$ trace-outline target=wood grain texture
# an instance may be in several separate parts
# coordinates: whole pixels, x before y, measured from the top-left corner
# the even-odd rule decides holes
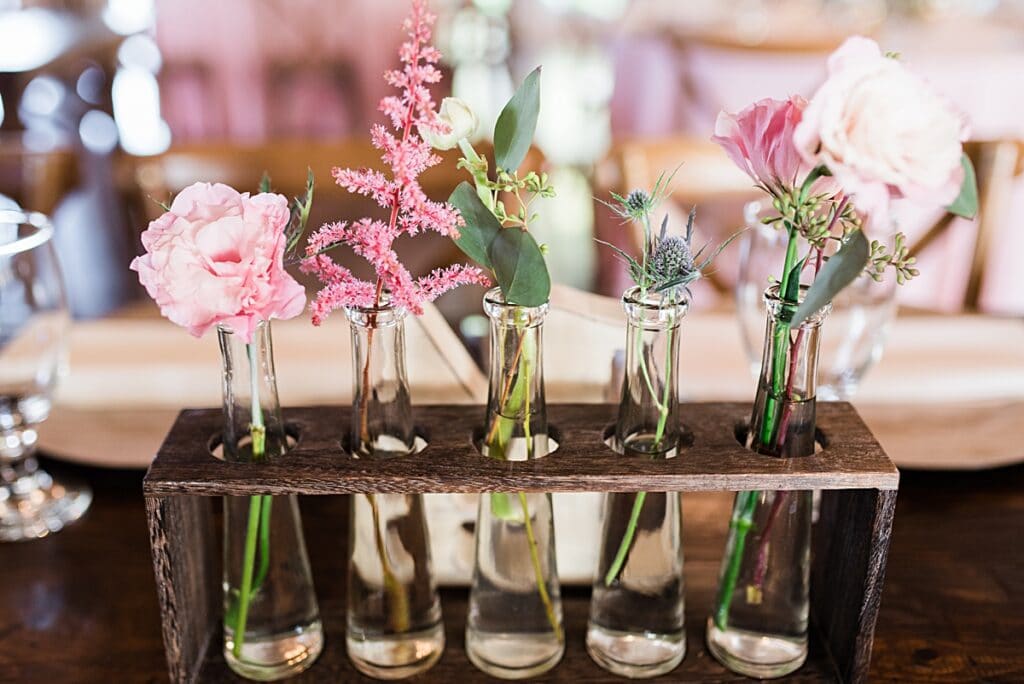
[[[904,472],[901,477],[896,516],[869,676],[871,682],[950,684],[979,682],[1024,682],[1024,545],[1018,544],[1024,524],[1024,465],[987,472],[945,473]],[[0,636],[0,680],[27,684],[65,682],[80,684],[143,683],[158,684],[169,681],[142,494],[142,472],[76,466],[43,459],[45,468],[57,475],[79,479],[90,484],[96,497],[86,517],[60,533],[28,543],[0,544]],[[684,669],[701,663],[712,681],[728,680],[729,673],[715,665],[702,649],[702,624],[715,586],[733,498],[728,492],[686,494],[683,498],[686,589],[689,640]],[[327,622],[326,656],[345,657],[339,617],[325,615],[344,606],[345,497],[320,496],[300,498],[315,585]],[[441,592],[453,648],[462,641],[453,605],[465,596],[464,588]],[[566,592],[566,614],[587,610],[588,592]],[[574,621],[568,630],[569,648],[581,648],[581,625]],[[468,667],[454,681],[475,673]],[[429,675],[416,682],[435,682]]]
[[[481,458],[470,438],[483,419],[482,406],[417,406],[415,417],[430,445],[418,454],[387,460],[353,459],[340,449],[350,410],[339,406],[287,409],[284,417],[301,431],[300,443],[283,459],[256,467],[219,461],[211,456],[207,447],[220,431],[220,410],[186,410],[181,413],[144,480],[147,495],[335,494],[371,492],[607,491],[691,491],[773,489],[896,489],[899,473],[851,405],[837,402],[818,405],[818,425],[828,439],[826,449],[814,456],[796,459],[775,459],[754,454],[739,445],[734,431],[750,410],[743,403],[693,403],[680,405],[681,422],[693,439],[673,459],[658,461],[618,456],[602,442],[605,428],[612,423],[616,407],[602,404],[549,404],[549,421],[559,429],[560,448],[545,458],[527,462],[503,462]]]
[[[221,600],[211,500],[205,497],[147,497],[146,502],[149,525],[150,541],[158,598],[161,609],[162,630],[170,678],[175,682],[194,682],[206,655],[211,633],[220,620],[220,604]]]
[[[842,680],[856,684],[867,681],[876,622],[879,612],[897,493],[892,490],[843,490],[822,492],[820,519],[814,528],[814,560],[812,568],[812,605],[815,624],[836,664]]]

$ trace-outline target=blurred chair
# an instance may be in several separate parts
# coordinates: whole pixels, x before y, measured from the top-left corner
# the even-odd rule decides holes
[[[0,192],[18,202],[22,207],[52,215],[58,203],[77,183],[76,161],[73,151],[67,148],[38,152],[27,149],[22,143],[14,138],[0,139]]]
[[[610,190],[624,195],[633,189],[651,190],[661,174],[675,174],[668,188],[671,201],[666,203],[665,208],[669,215],[669,225],[677,232],[682,230],[691,207],[699,205],[698,228],[718,224],[718,230],[702,232],[701,240],[722,239],[742,225],[742,205],[760,195],[750,178],[735,166],[722,149],[710,140],[688,137],[673,137],[625,141],[617,145],[599,166],[595,175],[595,188],[600,199],[607,199]],[[598,220],[598,237],[638,254],[643,237],[638,229],[626,231],[624,240],[622,231],[610,232],[607,222]],[[623,283],[607,279],[608,266],[615,268],[609,252],[603,249],[601,265],[601,291],[609,293],[621,291]],[[719,294],[726,294],[729,288],[714,272],[707,279]],[[604,219],[611,215],[608,211],[599,213]]]
[[[964,148],[976,168],[979,197],[979,211],[969,252],[970,264],[961,307],[968,312],[978,310],[989,261],[989,254],[999,225],[1004,224],[1009,213],[1008,206],[1015,189],[1024,174],[1024,140],[1001,140],[997,141],[974,141],[967,144]],[[946,213],[941,219],[910,246],[910,255],[919,256],[949,232],[958,219]]]

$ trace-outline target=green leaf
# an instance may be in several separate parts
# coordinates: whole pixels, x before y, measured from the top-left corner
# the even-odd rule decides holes
[[[494,270],[489,254],[491,244],[503,228],[491,211],[484,205],[473,186],[463,180],[449,197],[448,202],[457,208],[466,223],[459,230],[460,235],[454,242],[468,257],[489,270]]]
[[[862,273],[869,257],[870,251],[869,243],[860,229],[851,233],[839,250],[828,260],[808,290],[804,300],[797,309],[790,323],[791,327],[796,327],[811,315],[832,301],[835,296]]]
[[[306,194],[304,199],[295,198],[290,208],[290,219],[286,234],[287,239],[286,252],[290,253],[297,248],[300,240],[305,232],[308,222],[313,200],[314,188],[314,178],[312,170],[308,167],[307,174]]]
[[[494,274],[507,302],[521,306],[538,306],[547,302],[550,295],[550,279],[543,255],[536,241],[530,233],[516,228],[501,229],[488,247],[488,255]]]
[[[978,212],[978,193],[975,170],[969,157],[963,153],[961,160],[964,176],[958,197],[954,201],[947,209],[952,214],[969,219],[974,218]]]
[[[532,142],[536,127],[540,104],[539,84],[541,67],[538,67],[528,75],[519,88],[502,110],[495,125],[494,135],[495,164],[501,169],[511,172],[517,170],[524,160]]]
[[[787,279],[787,290],[782,295],[785,302],[799,302],[800,277],[806,260],[806,257],[799,260],[792,268]]]
[[[170,211],[170,203],[166,202],[156,199],[150,196],[147,196],[148,198],[164,210],[165,212]]]
[[[271,180],[268,172],[264,170],[261,177],[258,190],[261,193],[271,193]]]

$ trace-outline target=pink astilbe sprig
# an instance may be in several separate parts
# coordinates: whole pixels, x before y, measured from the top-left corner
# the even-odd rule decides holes
[[[378,205],[389,211],[389,221],[365,218],[349,223],[328,223],[309,237],[302,271],[316,275],[323,285],[311,306],[314,324],[319,325],[330,312],[342,307],[367,307],[380,303],[383,292],[388,291],[391,304],[419,315],[423,310],[423,304],[460,285],[474,283],[487,286],[489,282],[483,272],[474,266],[458,265],[436,270],[427,276],[415,279],[400,261],[393,248],[393,241],[402,234],[412,236],[429,229],[448,237],[457,238],[462,219],[457,210],[449,204],[428,199],[418,181],[419,175],[442,160],[418,134],[419,129],[447,133],[447,125],[439,119],[428,85],[440,82],[442,74],[436,65],[442,55],[430,43],[434,16],[427,11],[426,0],[413,0],[411,14],[403,24],[408,37],[398,50],[403,68],[385,72],[385,81],[402,92],[381,99],[379,108],[389,119],[394,132],[379,123],[371,127],[371,142],[381,153],[381,159],[390,171],[390,176],[378,170],[333,168],[332,174],[337,184],[352,193],[372,198]],[[370,263],[376,274],[376,283],[363,282],[324,253],[338,245],[346,245]]]

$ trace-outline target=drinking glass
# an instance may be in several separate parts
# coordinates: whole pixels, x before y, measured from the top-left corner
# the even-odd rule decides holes
[[[882,356],[888,333],[897,311],[895,278],[888,272],[882,283],[863,274],[835,298],[827,327],[823,331],[820,344],[818,400],[848,400],[852,398],[865,374]],[[772,210],[769,203],[754,201],[745,206],[746,232],[741,239],[739,273],[736,286],[737,312],[745,350],[754,377],[760,370],[762,344],[766,312],[763,294],[771,275],[779,280],[786,247],[786,232],[761,223],[760,219]]]
[[[70,322],[61,272],[52,243],[54,229],[48,218],[40,213],[0,209],[0,541],[15,541],[43,537],[82,517],[93,497],[86,486],[59,481],[41,468],[35,457],[39,426],[48,416],[56,383],[66,367],[67,343]]]

